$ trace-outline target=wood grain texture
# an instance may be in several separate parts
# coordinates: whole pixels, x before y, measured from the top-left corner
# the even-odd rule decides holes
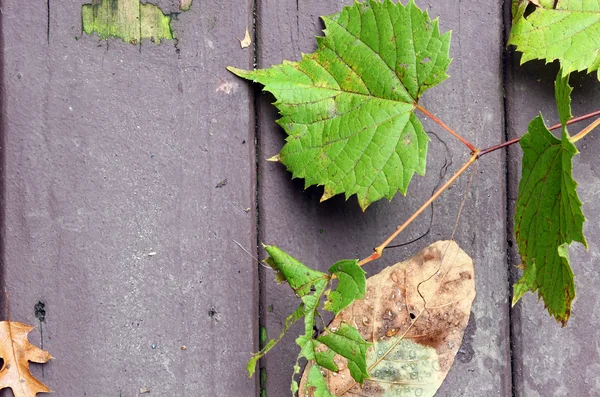
[[[517,396],[555,396],[578,395],[592,396],[600,394],[600,385],[597,374],[600,369],[600,331],[597,326],[600,321],[600,304],[597,294],[600,277],[598,270],[598,259],[600,255],[600,223],[597,218],[600,213],[600,168],[598,164],[599,140],[600,132],[594,131],[576,144],[581,153],[574,158],[573,171],[575,179],[579,184],[578,192],[583,203],[583,211],[587,219],[583,229],[589,245],[588,252],[581,244],[575,243],[570,248],[570,257],[575,279],[577,297],[573,304],[571,317],[566,328],[562,328],[545,310],[542,301],[538,303],[537,294],[527,294],[515,308],[512,318],[512,334],[515,390]],[[559,122],[554,95],[554,81],[559,68],[557,64],[544,66],[543,62],[532,62],[518,66],[518,55],[512,53],[508,69],[507,111],[508,129],[511,138],[521,136],[526,132],[529,122],[541,112],[548,126]],[[600,109],[600,84],[595,77],[579,73],[571,76],[570,83],[574,87],[572,105],[574,117]],[[511,227],[521,170],[522,149],[516,145],[510,148],[509,177],[509,202],[511,210]],[[521,262],[514,242],[511,252],[511,263],[515,266]],[[574,134],[584,128],[589,122],[582,122],[569,128],[570,133]],[[512,277],[516,281],[522,272],[515,270]]]
[[[432,133],[426,177],[414,177],[406,199],[398,195],[392,202],[380,201],[361,213],[355,197],[346,202],[341,196],[319,204],[322,188],[303,189],[303,181],[291,181],[290,176],[280,164],[268,163],[265,159],[278,153],[283,144],[284,133],[275,123],[277,116],[270,95],[262,94],[259,105],[259,239],[265,243],[277,245],[308,264],[324,270],[338,259],[364,257],[428,198],[444,172],[448,176],[468,158],[468,151],[433,123],[426,121],[425,128]],[[457,241],[474,260],[478,293],[463,345],[446,381],[438,392],[440,396],[511,395],[509,346],[508,291],[507,278],[504,156],[500,153],[487,157],[479,166],[455,235]],[[432,18],[441,14],[441,31],[453,30],[451,79],[425,94],[422,104],[478,146],[486,147],[503,141],[502,58],[502,8],[493,0],[473,8],[472,4],[441,1],[416,3],[422,8],[428,9]],[[298,60],[301,52],[312,52],[317,47],[314,38],[323,27],[318,17],[336,12],[353,1],[334,1],[259,0],[258,5],[258,67],[268,67],[285,59]],[[371,275],[386,266],[402,260],[436,240],[450,238],[465,191],[467,178],[465,177],[435,204],[431,231],[426,237],[407,247],[386,251],[384,258],[366,268]],[[300,329],[296,328],[261,362],[266,370],[267,396],[281,396],[289,393],[291,369],[298,351],[293,339]],[[271,337],[277,334],[286,315],[292,312],[297,302],[286,286],[278,286],[272,281],[273,275],[265,270],[261,285],[262,321]],[[410,241],[428,230],[431,215],[429,211],[399,237],[399,242]]]
[[[256,241],[254,214],[244,209],[254,208],[254,128],[251,90],[224,69],[230,64],[252,67],[252,52],[240,49],[238,39],[252,23],[252,1],[195,4],[172,23],[180,40],[159,45],[143,41],[137,47],[117,40],[104,41],[81,33],[81,2],[52,1],[49,15],[45,2],[3,1],[2,6],[3,64],[2,132],[5,163],[3,186],[4,233],[3,274],[12,301],[12,319],[39,326],[30,338],[57,358],[42,368],[34,366],[32,372],[50,386],[57,396],[135,396],[145,387],[156,396],[244,396],[256,394],[257,382],[244,374],[249,353],[256,349],[257,289],[256,262],[234,244],[233,239],[252,252]],[[44,303],[45,321],[37,319],[33,307],[40,302]],[[167,12],[177,12],[178,1],[158,3]]]

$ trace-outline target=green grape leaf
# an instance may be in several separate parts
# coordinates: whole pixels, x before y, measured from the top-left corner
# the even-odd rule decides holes
[[[364,270],[358,266],[358,260],[344,260],[336,263],[329,269],[329,273],[335,275],[339,281],[336,289],[328,294],[328,300],[323,307],[327,310],[337,314],[356,299],[362,299],[366,291],[366,274]]]
[[[276,273],[276,280],[280,283],[287,281],[298,297],[302,297],[310,293],[313,286],[320,281],[328,280],[328,275],[319,271],[313,270],[275,246],[264,246],[269,256],[264,262],[272,268]]]
[[[555,83],[555,96],[560,120],[563,130],[566,131],[567,124],[569,120],[573,117],[571,110],[571,94],[573,90],[569,85],[569,75],[564,76],[562,69],[557,75],[557,79]]]
[[[515,216],[515,234],[524,269],[524,274],[514,287],[513,305],[528,291],[538,291],[549,313],[565,326],[570,316],[571,304],[575,296],[574,276],[570,266],[568,254],[568,247],[574,240],[588,246],[583,233],[584,216],[581,208],[582,204],[576,190],[577,184],[572,175],[572,159],[578,152],[567,133],[566,122],[571,118],[570,99],[571,89],[568,85],[568,79],[559,72],[556,83],[556,96],[562,127],[561,139],[556,138],[545,125],[541,115],[532,120],[529,126],[528,133],[523,136],[520,143],[523,150],[522,178],[519,187]]]
[[[518,51],[523,53],[521,63],[536,59],[542,59],[548,62],[559,60],[565,76],[572,72],[585,70],[589,73],[596,71],[600,80],[600,1],[596,0],[585,1],[577,0],[560,0],[556,2],[552,0],[530,1],[537,6],[531,14],[525,16],[526,1],[513,1],[513,14],[514,20],[510,36],[509,43],[516,46]]]
[[[279,335],[276,339],[271,340],[258,352],[252,355],[252,357],[247,364],[246,368],[250,378],[254,374],[257,362],[273,348],[283,337],[290,327],[294,324],[304,316],[304,304],[301,304],[296,310],[295,312],[286,318],[284,326]],[[263,337],[261,334],[261,342],[264,338],[266,341],[266,335]],[[264,332],[266,333],[266,329]]]
[[[312,396],[317,397],[335,397],[330,393],[326,383],[320,371],[317,366],[312,366],[308,375],[306,384],[308,389]]]
[[[347,198],[356,194],[360,205],[364,210],[373,202],[385,197],[391,200],[398,190],[404,194],[414,173],[425,174],[428,137],[413,111],[423,92],[447,79],[446,71],[451,61],[449,57],[450,33],[440,34],[437,20],[432,20],[410,0],[407,5],[395,4],[390,1],[368,0],[345,8],[339,13],[322,18],[325,24],[324,37],[317,37],[318,48],[313,54],[304,54],[300,62],[285,61],[268,69],[249,71],[228,67],[234,74],[261,84],[277,98],[275,104],[282,117],[278,122],[288,134],[285,146],[275,159],[283,163],[295,178],[303,178],[307,187],[313,185],[325,186],[322,201],[343,192]]]

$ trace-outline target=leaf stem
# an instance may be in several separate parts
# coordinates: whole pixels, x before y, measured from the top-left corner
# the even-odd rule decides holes
[[[358,266],[362,266],[367,263],[380,258],[382,255],[383,251],[397,236],[424,211],[446,190],[478,159],[478,151],[476,150],[469,159],[448,181],[425,202],[414,214],[409,217],[405,223],[398,227],[397,230],[380,245],[374,249],[374,252],[368,257],[358,262]]]
[[[485,155],[506,147],[510,146],[520,141],[522,137],[518,137],[511,140],[491,147],[480,151],[478,157],[479,158]],[[569,125],[592,118],[600,115],[600,110],[571,119],[566,124]],[[598,126],[600,122],[598,120],[578,134],[572,137],[571,140],[574,143],[586,135],[597,126]],[[551,131],[555,130],[563,126],[559,123],[552,126],[547,129]]]
[[[458,139],[470,149],[471,154],[479,150],[472,144],[461,136],[456,132],[449,127],[442,121],[435,116],[426,109],[417,103],[415,107],[447,131]]]
[[[570,138],[570,142],[574,143],[578,141],[584,137],[598,126],[600,125],[600,118],[581,131],[577,134]]]

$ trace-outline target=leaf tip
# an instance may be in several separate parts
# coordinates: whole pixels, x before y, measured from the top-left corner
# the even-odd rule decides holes
[[[247,364],[246,369],[248,373],[248,377],[250,378],[254,375],[255,371],[256,363],[257,361],[255,356],[253,356],[249,361]]]
[[[231,66],[227,66],[226,69],[237,76],[245,79],[252,80],[252,71],[250,71],[238,68]]]
[[[366,212],[367,208],[369,207],[371,203],[368,199],[364,198],[364,199],[359,198],[359,205],[362,211],[362,212]]]
[[[267,161],[272,162],[281,162],[281,158],[280,154],[278,154],[276,155],[271,157],[267,159]]]
[[[320,200],[321,203],[331,198],[336,195],[335,191],[332,189],[325,187],[324,192]]]

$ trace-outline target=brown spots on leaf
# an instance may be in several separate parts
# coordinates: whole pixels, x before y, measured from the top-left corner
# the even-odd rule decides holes
[[[393,328],[387,331],[386,332],[385,336],[389,338],[394,336],[398,333],[399,329]]]
[[[424,250],[423,257],[424,262],[430,261],[432,260],[439,261],[441,258],[441,254],[440,250],[436,249],[433,249],[428,247]]]
[[[449,313],[440,311],[430,316],[430,321],[428,329],[423,330],[424,332],[417,337],[414,338],[416,342],[422,345],[434,348],[440,355],[448,350],[449,350],[448,343],[453,331],[457,332],[460,329],[464,330],[467,324],[468,318],[461,310],[455,310]]]

